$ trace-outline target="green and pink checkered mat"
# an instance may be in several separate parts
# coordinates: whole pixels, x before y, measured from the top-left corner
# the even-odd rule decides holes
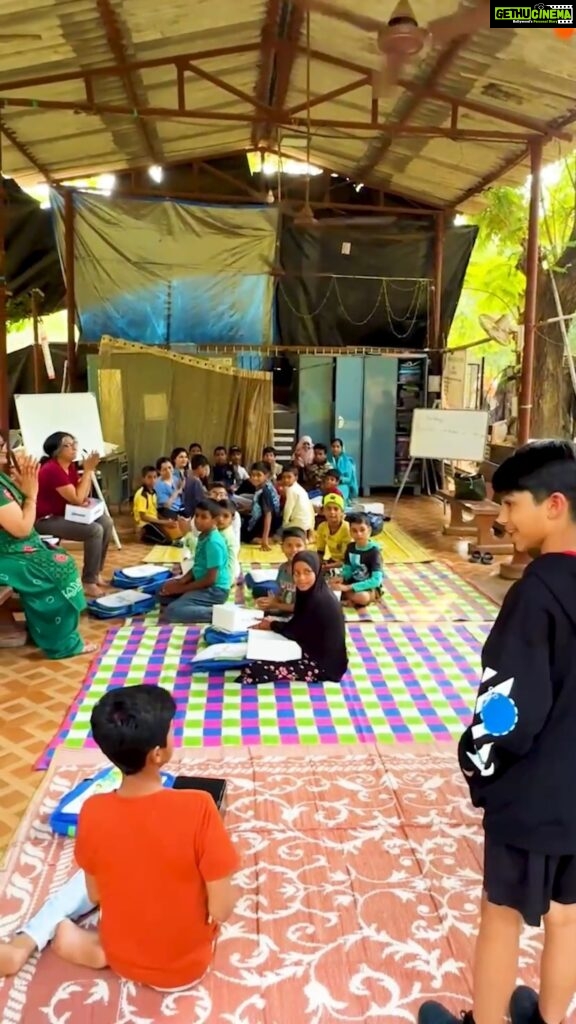
[[[470,583],[456,574],[449,566],[438,563],[421,564],[398,564],[385,566],[382,600],[364,609],[345,608],[347,621],[378,622],[423,622],[427,623],[464,621],[469,622],[493,621],[498,613],[498,606]],[[235,599],[250,604],[252,594],[239,588]]]
[[[172,691],[178,706],[175,724],[175,741],[178,748],[315,745],[445,741],[456,739],[469,721],[479,677],[480,651],[490,626],[484,623],[447,623],[440,625],[410,625],[403,623],[348,623],[350,669],[342,682],[308,686],[304,684],[281,684],[243,688],[234,682],[235,673],[192,676],[190,661],[196,651],[200,630],[195,627],[154,626],[135,622],[110,631],[81,691],[36,767],[47,768],[57,747],[78,749],[94,747],[89,731],[91,707],[108,688],[143,683],[162,685]]]

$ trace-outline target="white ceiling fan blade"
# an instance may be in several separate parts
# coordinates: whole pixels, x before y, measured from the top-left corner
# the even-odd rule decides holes
[[[460,7],[454,14],[433,20],[428,25],[428,30],[432,36],[434,43],[439,44],[446,44],[459,37],[470,35],[482,30],[490,28],[490,5],[482,0],[475,7]]]
[[[373,98],[377,99],[385,97],[398,83],[406,64],[406,55],[391,50],[385,56],[380,68],[373,73],[372,82],[372,90]]]
[[[360,30],[370,32],[379,32],[385,27],[386,22],[345,9],[329,0],[292,0],[293,4],[312,13],[316,12],[333,18]]]

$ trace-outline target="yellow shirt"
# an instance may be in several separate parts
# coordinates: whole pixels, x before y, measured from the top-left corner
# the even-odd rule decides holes
[[[316,532],[316,544],[318,553],[325,556],[327,560],[331,559],[343,562],[345,557],[346,551],[348,546],[351,542],[350,528],[348,522],[344,521],[335,533],[330,533],[328,523],[325,522],[321,523]]]
[[[146,520],[142,517],[149,516],[158,517],[156,494],[145,491],[142,486],[134,493],[133,504],[133,514],[135,522],[138,527],[145,526]]]

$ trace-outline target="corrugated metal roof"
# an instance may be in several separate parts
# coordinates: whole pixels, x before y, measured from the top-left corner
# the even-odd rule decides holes
[[[280,36],[292,7],[285,1],[173,0],[166,9],[151,0],[0,0],[0,100],[8,138],[3,139],[3,171],[24,184],[41,180],[43,170],[56,180],[95,173],[225,154],[250,148],[255,108],[249,101],[258,88],[263,26],[271,13]],[[519,185],[529,170],[526,140],[509,138],[493,141],[396,135],[369,126],[371,119],[372,88],[368,85],[313,107],[309,113],[314,122],[351,122],[346,126],[314,124],[311,131],[311,159],[319,165],[394,193],[439,206],[451,206],[506,164],[509,168],[502,181]],[[529,122],[576,121],[576,81],[573,74],[576,40],[559,40],[550,29],[495,29],[479,33],[466,41],[433,85],[437,92],[496,111],[500,118],[460,107],[457,128],[472,131],[528,132],[520,126],[506,123],[503,117]],[[312,99],[347,85],[380,62],[374,37],[315,12],[310,18],[310,78]],[[303,24],[283,108],[300,106],[299,123],[282,126],[283,149],[298,156],[305,152],[307,62]],[[404,73],[411,90],[395,87],[378,105],[378,126],[396,124],[413,105],[413,91],[433,74],[441,51],[437,49],[426,52]],[[419,102],[407,122],[417,128],[451,128],[451,107],[436,97]],[[179,57],[219,50],[219,55],[197,57],[198,68],[209,76],[186,72],[185,112],[180,105],[175,64]],[[119,67],[108,17],[101,12],[107,6],[131,70],[129,83],[123,74],[89,77],[95,69]],[[339,0],[341,6],[387,20],[396,0]],[[454,11],[456,0],[412,0],[419,23]],[[551,139],[545,149],[546,160],[555,160],[572,144]],[[11,33],[40,33],[39,40],[10,41]],[[159,111],[155,117],[138,118],[135,105]],[[46,81],[46,76],[67,76],[68,80]],[[212,80],[213,76],[226,82],[228,92]],[[9,84],[24,81],[23,87],[12,91]]]

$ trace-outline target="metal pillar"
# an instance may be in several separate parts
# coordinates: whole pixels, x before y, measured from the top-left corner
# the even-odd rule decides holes
[[[519,408],[518,441],[521,446],[529,440],[533,392],[534,349],[537,313],[537,297],[539,258],[539,220],[541,197],[541,177],[543,146],[541,139],[531,143],[530,151],[531,163],[531,178],[528,229],[526,251],[526,288],[523,324],[524,330]]]
[[[7,307],[6,257],[5,244],[7,222],[5,189],[2,174],[2,135],[0,131],[0,427],[4,440],[9,444],[9,415],[10,397],[7,350],[7,325],[6,321]]]
[[[442,328],[443,330],[442,315],[443,266],[444,258],[445,228],[445,217],[443,212],[439,212],[435,215],[434,236],[433,282],[433,317],[431,347],[438,350],[443,347]]]
[[[67,307],[67,356],[68,388],[71,392],[75,390],[77,381],[77,360],[75,331],[76,321],[74,240],[74,192],[66,188],[64,195],[65,275]]]

